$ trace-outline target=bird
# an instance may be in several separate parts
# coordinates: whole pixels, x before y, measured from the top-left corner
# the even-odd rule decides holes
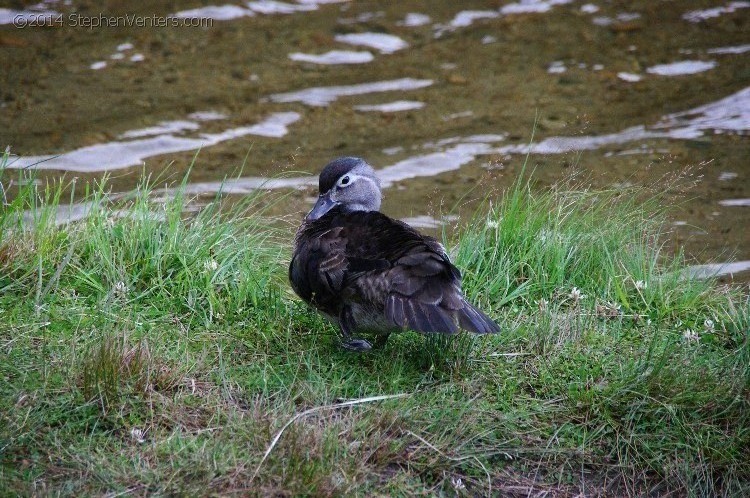
[[[477,334],[497,333],[501,329],[493,320],[466,300],[461,288],[461,272],[451,262],[445,248],[434,238],[422,234],[404,222],[391,218],[380,212],[382,196],[380,181],[374,169],[364,159],[356,157],[342,157],[333,160],[325,166],[319,176],[317,201],[302,222],[294,237],[293,253],[289,268],[289,280],[294,291],[303,300],[339,326],[342,348],[362,353],[374,347],[369,341],[358,336],[363,332],[375,334],[375,346],[383,347],[391,333],[411,330],[427,334],[457,334],[461,329]]]

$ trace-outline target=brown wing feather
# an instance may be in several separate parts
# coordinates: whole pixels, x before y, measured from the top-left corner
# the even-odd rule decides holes
[[[303,227],[298,235],[295,256],[290,266],[290,278],[297,294],[328,313],[335,314],[342,300],[351,300],[362,303],[384,315],[385,319],[396,328],[428,332],[453,334],[463,329],[478,333],[498,332],[500,327],[464,299],[460,288],[461,278],[459,270],[451,263],[442,245],[433,238],[422,235],[404,223],[392,219],[378,212],[355,212],[347,213],[335,209],[318,220]]]
[[[392,267],[388,270],[377,272],[381,280],[387,282],[385,294],[382,299],[385,316],[397,327],[419,331],[453,334],[463,329],[477,333],[498,332],[499,328],[493,321],[466,301],[461,291],[461,276],[459,271],[450,261],[444,248],[437,240],[420,234],[408,225],[391,219],[379,213],[351,213],[352,219],[356,221],[358,227],[368,227],[373,231],[365,236],[363,228],[357,231],[357,243],[347,247],[347,253],[351,251],[362,257],[365,251],[379,259],[387,259]],[[361,281],[363,290],[371,284],[371,279]],[[362,240],[372,241],[363,245]]]

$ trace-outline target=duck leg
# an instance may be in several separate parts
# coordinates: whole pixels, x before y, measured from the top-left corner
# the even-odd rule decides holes
[[[349,306],[344,306],[341,311],[339,317],[339,322],[342,338],[341,344],[343,348],[351,351],[362,352],[366,352],[372,349],[371,343],[363,339],[359,339],[351,337],[351,333],[355,330],[356,326]]]

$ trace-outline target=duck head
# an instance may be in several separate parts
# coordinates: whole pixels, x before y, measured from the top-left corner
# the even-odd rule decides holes
[[[312,221],[320,218],[335,206],[340,206],[347,211],[379,211],[382,197],[380,183],[372,167],[361,158],[353,157],[343,157],[334,160],[325,166],[319,177],[319,197],[315,205],[306,217],[306,221]]]

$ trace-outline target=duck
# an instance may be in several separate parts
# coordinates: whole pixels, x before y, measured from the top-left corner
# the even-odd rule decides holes
[[[380,212],[382,198],[381,183],[374,169],[364,159],[357,157],[340,157],[328,163],[319,175],[317,201],[302,222],[294,237],[293,252],[289,267],[289,278],[292,288],[299,297],[339,327],[341,346],[346,350],[364,352],[373,349],[373,344],[360,337],[362,333],[375,334],[375,347],[383,348],[391,333],[410,330],[426,334],[455,334],[462,330],[477,334],[497,333],[501,329],[494,321],[467,300],[462,291],[460,271],[451,261],[444,247],[434,238],[420,233],[409,225]]]

